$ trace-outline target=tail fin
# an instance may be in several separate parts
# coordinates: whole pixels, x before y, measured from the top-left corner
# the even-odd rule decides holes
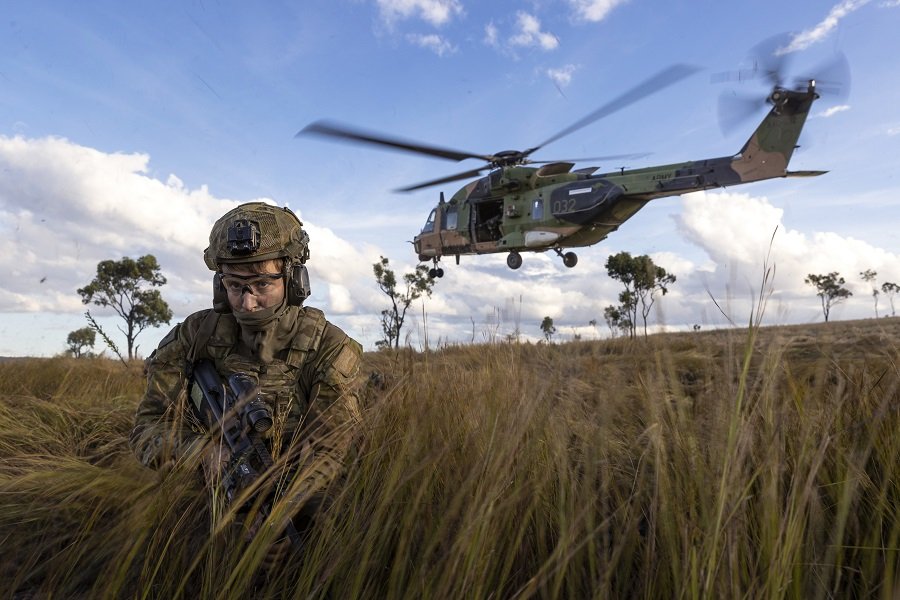
[[[819,97],[815,90],[815,82],[811,80],[806,91],[796,91],[776,88],[768,98],[773,107],[734,159],[731,166],[740,176],[742,182],[746,182],[788,176],[787,168],[813,102]]]

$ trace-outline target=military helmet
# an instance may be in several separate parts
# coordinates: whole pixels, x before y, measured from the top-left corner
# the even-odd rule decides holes
[[[302,227],[302,223],[289,208],[282,208],[261,202],[251,202],[240,205],[226,213],[214,225],[209,236],[209,245],[204,252],[204,260],[209,269],[215,271],[223,264],[240,264],[281,258],[286,260],[286,265],[306,262],[309,257],[309,237]]]

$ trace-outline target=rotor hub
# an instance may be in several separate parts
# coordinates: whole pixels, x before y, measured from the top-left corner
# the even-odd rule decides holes
[[[526,152],[515,150],[503,150],[491,156],[492,164],[498,166],[512,166],[522,164],[526,159],[528,152]]]

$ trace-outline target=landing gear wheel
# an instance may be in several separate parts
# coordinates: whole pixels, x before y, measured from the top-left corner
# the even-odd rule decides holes
[[[438,278],[442,278],[444,275],[444,271],[442,268],[438,267],[439,268],[435,269],[435,273]]]
[[[507,264],[509,268],[515,270],[521,267],[523,261],[521,256],[517,251],[512,251],[507,257]]]
[[[578,260],[577,255],[573,252],[568,252],[562,255],[564,265],[569,268],[573,267],[577,264]]]

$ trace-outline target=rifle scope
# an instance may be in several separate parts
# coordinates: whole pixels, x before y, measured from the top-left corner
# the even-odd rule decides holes
[[[239,400],[253,393],[253,398],[247,402],[241,410],[241,414],[245,425],[260,433],[268,431],[273,425],[273,419],[271,411],[268,406],[257,393],[257,384],[251,377],[244,373],[234,373],[228,377],[229,386]]]

